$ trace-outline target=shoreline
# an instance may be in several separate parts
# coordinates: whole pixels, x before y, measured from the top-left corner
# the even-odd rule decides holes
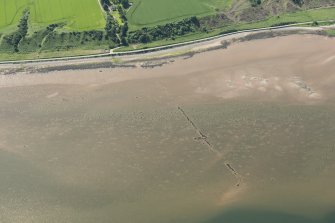
[[[321,35],[318,32],[323,32],[334,27],[334,25],[325,26],[309,27],[304,27],[304,25],[309,25],[314,22],[304,22],[302,23],[298,23],[285,25],[273,26],[263,28],[242,30],[234,32],[221,34],[210,37],[179,43],[150,48],[146,49],[136,50],[121,52],[114,52],[115,49],[111,49],[109,53],[104,53],[89,55],[76,56],[62,57],[48,58],[25,60],[16,60],[0,61],[0,70],[3,66],[10,65],[22,65],[29,64],[27,65],[55,63],[56,64],[59,62],[71,62],[76,63],[96,61],[98,62],[107,59],[115,59],[127,57],[131,57],[135,56],[144,57],[153,53],[160,52],[164,53],[166,51],[177,51],[183,48],[191,48],[198,45],[210,45],[213,41],[229,39],[228,40],[244,37],[247,35],[251,35],[261,33],[271,33],[292,32],[292,34],[299,34],[300,32],[304,32],[315,33]],[[327,21],[317,21],[318,23],[322,23]],[[334,20],[330,20],[326,22],[334,22]],[[328,35],[325,33],[321,34],[324,35]]]
[[[8,63],[0,62],[0,75],[12,75],[18,73],[26,73],[30,74],[35,73],[46,73],[55,71],[78,70],[100,69],[117,68],[135,68],[139,67],[146,68],[152,68],[159,67],[174,61],[176,59],[182,58],[186,59],[198,54],[215,50],[226,49],[233,44],[261,39],[265,39],[291,35],[311,35],[328,36],[323,32],[333,26],[328,26],[326,27],[289,27],[291,28],[286,27],[285,30],[279,29],[269,29],[253,32],[246,32],[235,34],[226,35],[222,37],[218,37],[211,40],[160,50],[146,53],[117,56],[99,57],[79,59],[69,60],[43,61],[24,63]]]
[[[108,60],[98,62],[84,63],[74,63],[70,62],[56,65],[52,63],[47,64],[23,65],[13,67],[9,66],[0,70],[0,87],[6,87],[27,85],[54,84],[70,84],[88,86],[99,86],[117,82],[121,82],[135,80],[149,80],[159,78],[180,77],[194,73],[195,77],[200,73],[222,72],[226,73],[235,68],[244,72],[245,67],[250,63],[257,61],[262,65],[260,71],[256,72],[267,76],[267,72],[263,73],[263,66],[267,67],[269,73],[276,72],[276,69],[282,69],[278,62],[275,63],[278,68],[270,66],[272,58],[282,57],[285,61],[292,56],[292,53],[298,55],[303,61],[306,56],[312,58],[314,63],[325,64],[329,65],[333,58],[333,49],[328,47],[333,44],[335,38],[329,38],[324,36],[309,34],[292,35],[289,31],[285,33],[268,33],[249,35],[230,41],[215,41],[210,44],[194,46],[190,52],[185,47],[178,54],[174,54],[167,52],[160,54],[154,53],[145,57],[127,57],[127,59],[114,61]],[[317,91],[309,86],[302,85],[298,80],[294,79],[301,73],[293,72],[288,73],[285,71],[289,77],[287,77],[289,82],[300,87],[305,93],[314,97],[318,97]],[[230,91],[233,86],[227,78],[225,85]],[[319,53],[325,59],[313,58],[315,53]],[[283,88],[276,86],[275,92],[279,93]],[[250,87],[248,83],[237,90],[239,90]],[[261,83],[258,90],[261,92],[264,88],[263,83]],[[310,61],[302,64],[302,66],[309,66]],[[244,77],[239,77],[241,82],[245,82]],[[293,63],[289,59],[288,64]],[[327,55],[322,55],[327,51]],[[283,75],[278,74],[278,78]]]

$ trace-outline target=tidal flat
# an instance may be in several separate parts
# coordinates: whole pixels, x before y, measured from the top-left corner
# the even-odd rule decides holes
[[[178,223],[331,223],[335,221],[335,87],[335,38],[309,35],[294,35],[282,37],[239,43],[228,48],[202,53],[187,59],[177,59],[160,67],[148,68],[119,68],[95,70],[73,70],[47,73],[4,75],[0,77],[0,222],[17,222],[28,223],[51,222]]]

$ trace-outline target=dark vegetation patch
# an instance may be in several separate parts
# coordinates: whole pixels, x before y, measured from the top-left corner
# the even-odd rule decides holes
[[[256,7],[260,5],[261,5],[262,1],[260,0],[249,0],[251,4],[252,7]]]
[[[169,23],[165,25],[159,25],[155,27],[149,28],[143,28],[140,30],[130,32],[128,38],[129,43],[148,43],[148,42],[160,40],[165,39],[173,39],[177,36],[181,36],[199,30],[200,26],[199,20],[195,17],[190,17],[192,18],[181,20],[183,21],[173,23]]]
[[[213,28],[220,27],[231,24],[233,24],[234,21],[230,19],[227,15],[223,13],[220,13],[212,16],[208,16],[200,19],[199,21],[201,28],[202,26],[203,31],[207,31],[207,29]]]
[[[3,45],[0,47],[11,51],[18,52],[19,50],[19,45],[22,40],[27,36],[28,30],[28,23],[29,13],[27,10],[23,15],[19,22],[19,25],[17,26],[17,30],[10,34],[6,36],[4,36],[3,41]]]
[[[109,62],[100,62],[96,63],[86,63],[74,64],[60,65],[46,66],[48,67],[42,66],[31,66],[19,67],[15,67],[8,69],[0,69],[0,75],[12,75],[20,72],[29,73],[45,73],[57,71],[74,70],[96,69],[123,68],[133,68],[137,67],[133,64],[128,64]]]
[[[266,10],[262,7],[252,7],[242,11],[244,12],[240,14],[239,19],[241,21],[249,22],[252,21],[256,21],[263,20],[270,16],[270,11],[268,10]]]
[[[263,32],[251,34],[248,35],[240,38],[235,41],[240,42],[242,42],[254,40],[265,39],[276,37],[292,35],[293,34],[311,34],[320,35],[324,35],[324,32],[310,30],[303,30],[299,31],[291,30],[287,30],[289,31],[267,32]]]

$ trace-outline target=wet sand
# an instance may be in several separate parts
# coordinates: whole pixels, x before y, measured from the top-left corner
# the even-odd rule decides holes
[[[188,223],[216,223],[220,222],[245,223],[275,223],[279,222],[300,223],[322,223],[335,222],[335,198],[333,189],[335,184],[335,99],[335,39],[310,35],[293,35],[283,37],[239,43],[224,49],[198,54],[188,59],[181,58],[157,68],[122,68],[91,70],[78,70],[57,72],[0,76],[0,222],[64,222],[165,223],[179,222]]]

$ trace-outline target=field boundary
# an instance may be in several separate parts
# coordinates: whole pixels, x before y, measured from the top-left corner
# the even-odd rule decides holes
[[[253,32],[271,31],[276,30],[276,31],[297,30],[295,31],[304,30],[322,30],[322,27],[303,27],[301,26],[313,24],[314,22],[321,23],[328,23],[326,22],[334,23],[335,20],[327,20],[323,21],[312,21],[299,23],[295,23],[286,25],[273,26],[261,28],[251,29],[247,29],[228,33],[220,34],[210,37],[203,38],[195,40],[187,41],[179,43],[171,44],[143,49],[137,50],[133,50],[122,52],[114,52],[115,49],[111,49],[110,52],[106,53],[77,56],[60,57],[40,59],[16,60],[0,61],[0,65],[13,64],[18,64],[41,63],[46,62],[67,61],[76,60],[97,58],[104,57],[113,57],[128,56],[142,54],[180,47],[195,44],[209,41],[224,37],[250,33]]]

